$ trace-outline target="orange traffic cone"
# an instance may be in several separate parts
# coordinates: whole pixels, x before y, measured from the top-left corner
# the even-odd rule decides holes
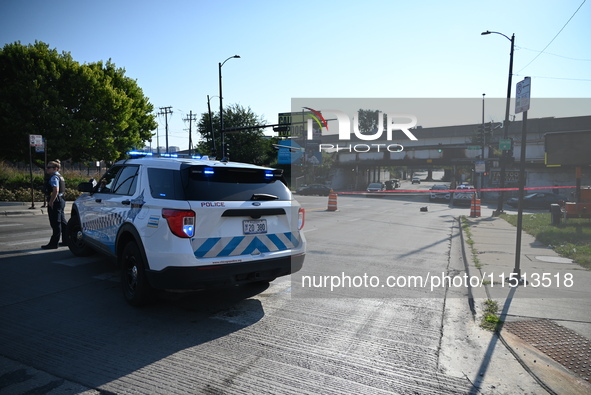
[[[328,198],[328,204],[327,211],[337,211],[337,195],[331,188]]]
[[[480,217],[481,215],[481,210],[480,199],[475,197],[474,195],[471,201],[471,206],[470,217]]]

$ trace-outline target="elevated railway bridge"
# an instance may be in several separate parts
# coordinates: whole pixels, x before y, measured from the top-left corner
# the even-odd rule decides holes
[[[446,181],[464,181],[469,178],[481,188],[493,188],[499,186],[499,158],[501,154],[500,143],[506,144],[503,138],[504,130],[503,125],[489,123],[483,132],[481,124],[411,129],[418,140],[410,140],[401,132],[394,132],[394,139],[399,138],[398,141],[377,140],[369,141],[339,141],[337,135],[324,135],[321,142],[304,142],[307,153],[316,149],[328,152],[333,152],[335,156],[334,173],[331,182],[333,188],[343,190],[349,189],[362,190],[371,182],[383,182],[390,178],[399,178],[401,174],[389,174],[389,169],[402,167],[404,175],[415,170],[446,169]],[[526,186],[559,186],[573,185],[575,171],[573,166],[549,167],[545,165],[545,133],[591,130],[591,116],[559,118],[552,117],[527,119],[526,160]],[[511,187],[517,184],[518,163],[520,159],[522,121],[512,121],[508,129],[508,137],[511,141],[506,176],[506,186]],[[587,184],[591,184],[591,168],[582,175]],[[476,163],[479,172],[485,169],[484,175],[473,176]]]

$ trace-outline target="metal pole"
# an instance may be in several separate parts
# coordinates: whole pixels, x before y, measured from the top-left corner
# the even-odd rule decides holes
[[[32,204],[30,208],[31,209],[35,209],[34,190],[33,176],[32,167],[32,160],[31,143],[29,142],[28,148],[29,152],[30,166],[30,173],[31,193],[31,198]]]
[[[523,111],[522,135],[520,160],[519,183],[518,211],[517,224],[516,246],[515,259],[515,267],[511,277],[519,281],[521,278],[520,264],[521,242],[522,228],[523,206],[523,202],[525,182],[525,163],[526,149],[527,127],[527,111]]]
[[[165,112],[165,122],[166,140],[166,152],[168,155],[169,151],[168,134],[168,129],[167,114],[169,113]]]
[[[221,154],[223,160],[225,157],[225,139],[223,119],[223,106],[222,102],[223,98],[222,93],[222,64],[221,62],[217,65],[219,65],[219,101],[220,105],[219,112],[220,122],[221,148]]]
[[[513,60],[515,36],[514,33],[510,39],[511,43],[510,59],[508,81],[505,118],[504,125],[503,139],[508,139],[509,122],[509,117],[511,93],[512,79]],[[500,183],[500,190],[497,208],[497,214],[503,213],[504,195],[505,182],[506,174],[506,168],[508,157],[508,150],[503,150],[501,158]]]
[[[511,43],[510,57],[508,82],[505,117],[503,138],[508,140],[509,116],[512,80],[513,58],[514,53],[515,33],[510,38],[499,32],[486,31],[481,33],[481,35],[498,34],[508,39]],[[494,214],[498,215],[503,212],[504,194],[506,171],[506,165],[508,154],[508,150],[503,150],[500,160],[500,189],[497,208]]]
[[[211,96],[207,95],[208,113],[209,118],[210,130],[213,148],[212,151],[212,157],[216,158],[216,146],[214,134],[212,118],[211,110],[210,105],[210,97]]]
[[[225,63],[230,59],[235,58],[240,58],[240,55],[235,55],[228,58],[223,62],[219,62],[219,91],[220,113],[220,131],[221,135],[222,153],[222,159],[226,158],[225,136],[223,118],[223,107],[222,100],[223,102],[222,87],[222,68]]]
[[[485,161],[485,93],[483,93],[482,96],[482,120],[481,141],[481,161]],[[480,189],[484,188],[484,173],[480,173]],[[486,162],[484,162],[485,166],[486,166]],[[479,197],[482,198],[482,196]]]
[[[45,168],[48,162],[47,157],[48,157],[48,153],[47,152],[48,148],[47,139],[45,138],[43,139],[44,149],[44,168]],[[43,203],[42,208],[48,207],[47,206],[48,201],[47,201],[45,193],[43,195]],[[43,171],[44,175],[44,181],[46,175],[45,170]]]
[[[192,119],[193,119],[192,115],[192,111],[191,109],[189,116],[189,155],[191,155],[192,149]]]

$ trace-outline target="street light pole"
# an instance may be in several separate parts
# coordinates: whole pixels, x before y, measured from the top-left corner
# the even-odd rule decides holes
[[[515,35],[513,34],[511,38],[499,32],[490,31],[481,32],[481,35],[498,34],[508,39],[511,43],[510,58],[508,79],[508,83],[504,127],[503,138],[508,140],[509,116],[510,104],[512,80],[513,59],[514,51]],[[495,214],[497,215],[503,213],[504,193],[506,173],[506,165],[508,154],[507,150],[503,150],[500,163],[500,190],[497,207]]]
[[[223,62],[219,62],[219,91],[220,113],[220,131],[221,135],[222,153],[222,159],[226,159],[226,154],[225,137],[223,119],[223,106],[222,99],[223,101],[222,88],[222,68],[225,63],[230,59],[235,58],[240,58],[240,55],[235,55],[228,58]]]
[[[208,111],[209,123],[210,133],[212,141],[212,157],[215,158],[217,154],[216,149],[216,145],[213,127],[212,115],[211,110],[210,101],[210,97],[208,94],[207,96]],[[211,98],[216,97],[215,95]]]
[[[485,164],[485,173],[486,171],[485,146],[485,93],[483,93],[482,96],[482,119],[481,142],[481,159]],[[483,189],[484,187],[484,173],[480,173],[480,188]]]

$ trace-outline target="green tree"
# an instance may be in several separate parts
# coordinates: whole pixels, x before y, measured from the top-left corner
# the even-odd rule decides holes
[[[226,156],[233,161],[263,165],[268,165],[275,160],[276,154],[269,139],[265,138],[263,134],[263,129],[257,126],[265,125],[266,121],[261,117],[257,115],[249,108],[245,108],[237,104],[234,104],[224,108],[224,129],[241,128],[253,128],[236,131],[225,132],[225,139],[227,147]],[[219,113],[212,113],[211,124],[208,113],[203,113],[197,127],[203,139],[197,146],[200,153],[221,158],[222,150],[219,117]],[[211,132],[213,129],[213,137]]]
[[[22,161],[28,157],[28,134],[41,134],[48,142],[49,157],[82,161],[99,159],[111,161],[121,158],[127,150],[137,146],[142,146],[144,141],[150,139],[157,125],[153,113],[153,106],[144,95],[136,81],[125,76],[125,70],[117,67],[111,61],[79,64],[66,52],[59,53],[41,41],[25,46],[18,43],[6,44],[0,52],[0,132],[4,138],[0,150],[0,158],[13,161]]]
[[[379,110],[367,110],[359,109],[358,114],[359,118],[358,123],[360,133],[365,134],[374,134],[378,131]],[[386,128],[386,116],[384,113],[383,118],[383,125],[384,131]]]

